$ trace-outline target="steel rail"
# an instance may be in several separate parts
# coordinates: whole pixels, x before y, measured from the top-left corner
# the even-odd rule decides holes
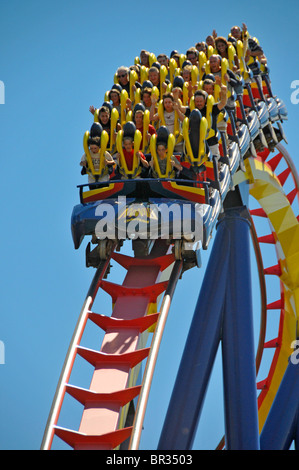
[[[109,264],[110,258],[101,262],[97,269],[87,294],[80,313],[67,353],[62,369],[52,404],[46,426],[41,446],[41,450],[50,450],[54,438],[55,430],[66,391],[66,386],[68,382],[76,356],[77,348],[81,340],[92,304],[99,288],[99,283],[106,271]]]

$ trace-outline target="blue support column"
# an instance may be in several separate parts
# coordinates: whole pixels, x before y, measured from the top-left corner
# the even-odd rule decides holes
[[[192,446],[212,368],[220,341],[222,318],[222,313],[225,295],[226,280],[229,275],[228,270],[230,235],[224,224],[220,224],[217,231],[208,265],[206,271],[183,354],[158,446],[158,450],[190,450]]]
[[[250,224],[247,208],[233,208],[225,211],[221,222],[229,232],[231,241],[229,267],[223,322],[222,343],[223,371],[225,418],[225,438],[227,450],[259,450],[259,437],[256,380],[255,355],[253,325],[251,281],[250,264]]]
[[[299,421],[298,417],[299,411],[299,363],[295,356],[291,357],[289,363],[273,403],[261,433],[260,441],[262,450],[288,450],[293,440],[296,439],[296,447],[298,446],[299,430]]]
[[[296,425],[295,432],[295,450],[299,451],[299,408],[298,406],[297,415]]]
[[[159,443],[158,450],[191,450],[216,353],[222,335],[223,370],[226,438],[226,448],[238,450],[259,450],[259,438],[253,321],[252,311],[249,234],[250,230],[250,218],[246,207],[228,208],[221,216],[213,248],[190,329]]]

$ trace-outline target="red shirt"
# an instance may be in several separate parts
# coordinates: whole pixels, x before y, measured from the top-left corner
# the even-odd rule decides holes
[[[128,170],[131,171],[133,166],[133,162],[134,152],[133,148],[130,152],[126,151],[123,147],[123,152],[126,162]],[[140,153],[140,158],[142,158],[143,160],[147,160],[146,159],[143,153],[141,151]]]
[[[156,134],[156,130],[153,125],[149,124],[148,131],[149,134],[151,135]],[[142,137],[141,146],[142,149],[143,145],[143,127],[139,128],[137,128],[141,133]]]

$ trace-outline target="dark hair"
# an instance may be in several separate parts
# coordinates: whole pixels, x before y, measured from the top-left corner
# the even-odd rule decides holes
[[[215,40],[216,47],[218,42],[222,42],[227,45],[228,43],[227,39],[224,37],[218,36]]]
[[[163,102],[165,102],[163,101],[167,98],[170,98],[173,102],[174,100],[174,98],[172,93],[170,92],[168,92],[164,94],[162,98]]]
[[[104,112],[108,114],[110,117],[110,111],[108,107],[106,106],[102,106],[99,110],[99,114],[102,112]]]
[[[215,39],[215,47],[218,53],[219,53],[218,47],[219,43],[224,43],[226,48],[226,52],[228,48],[228,42],[226,38],[220,36]]]
[[[196,49],[198,47],[202,47],[206,50],[204,51],[207,51],[207,47],[208,47],[206,43],[203,41],[201,42],[197,42],[195,45]]]
[[[101,146],[101,138],[99,136],[95,136],[93,137],[89,137],[88,140],[88,146],[95,145],[99,147]]]
[[[203,81],[203,86],[206,85],[213,85],[213,86],[215,85],[215,81],[211,79],[207,78]]]
[[[155,67],[157,66],[153,66],[147,71],[150,72],[155,72],[159,74],[160,73],[159,68]]]
[[[186,52],[186,56],[188,59],[188,55],[191,54],[195,54],[196,57],[198,57],[199,51],[194,47],[189,48]]]
[[[207,92],[206,92],[203,90],[196,90],[194,94],[194,98],[196,96],[200,96],[204,97],[205,101],[206,100],[208,96]]]
[[[162,53],[157,56],[157,60],[159,60],[159,58],[163,58],[168,60],[168,56],[165,54]]]
[[[109,91],[108,96],[108,98],[111,99],[111,93],[116,93],[120,99],[121,92],[120,94],[120,91],[118,89],[114,88],[113,88]],[[103,105],[102,107],[104,107]]]
[[[144,88],[142,88],[141,91],[141,99],[143,99],[144,94],[147,93],[150,95],[152,94],[152,88],[146,87]]]

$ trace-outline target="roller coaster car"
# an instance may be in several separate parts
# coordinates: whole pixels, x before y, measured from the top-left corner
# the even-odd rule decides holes
[[[252,143],[249,130],[246,124],[241,123],[237,129],[235,121],[233,116],[230,112],[230,116],[228,121],[227,132],[230,142],[236,142],[240,150],[241,160],[247,156],[254,152]]]
[[[284,136],[280,128],[273,130],[272,123],[278,114],[278,101],[271,96],[260,100],[254,99],[254,93],[260,92],[257,86],[253,94],[251,85],[244,97],[239,96],[239,106],[236,111],[239,121],[237,129],[233,114],[229,113],[227,121],[228,143],[224,132],[220,132],[220,165],[215,156],[211,154],[207,141],[215,133],[212,128],[211,111],[214,99],[209,98],[205,119],[198,109],[193,109],[189,117],[184,119],[182,131],[185,148],[181,161],[182,166],[193,174],[192,178],[184,179],[184,171],[177,180],[171,162],[176,139],[163,125],[158,131],[158,135],[151,138],[150,147],[154,178],[141,178],[139,161],[136,155],[140,147],[142,137],[140,132],[132,128],[132,123],[126,122],[117,136],[116,144],[120,157],[121,179],[114,178],[109,181],[86,185],[80,185],[80,204],[74,207],[71,222],[74,245],[77,250],[86,235],[90,235],[95,248],[88,244],[86,251],[86,265],[96,267],[102,259],[106,259],[113,245],[117,247],[124,239],[131,239],[135,256],[141,257],[149,255],[154,238],[166,238],[173,247],[176,258],[184,260],[185,269],[200,264],[199,250],[207,248],[225,198],[229,190],[233,187],[232,176],[243,163],[243,159],[249,156],[257,156],[255,149],[273,145]],[[134,140],[134,156],[131,169],[127,167],[122,150],[122,139],[129,132]],[[157,156],[157,144],[164,142],[167,152],[167,160],[162,172]]]
[[[282,121],[287,119],[287,111],[285,105],[281,99],[277,98],[270,97],[266,98],[266,102],[269,114],[269,124],[265,128],[264,133],[270,150],[273,150],[277,143],[283,140],[287,143],[287,140],[281,124]],[[277,125],[278,129],[273,126],[274,122]]]
[[[263,75],[262,73],[262,88],[264,96],[272,98],[276,101],[278,109],[279,118],[281,121],[289,119],[288,118],[288,116],[287,109],[284,102],[279,98],[278,97],[273,95],[271,87],[270,79],[268,74],[264,73]]]
[[[243,107],[242,97],[238,97],[237,110],[237,118],[243,123],[247,125],[250,135],[251,140],[255,140],[259,133],[260,125],[257,113],[254,109],[250,109],[250,110],[246,112],[244,106]]]
[[[266,143],[264,143],[264,147],[269,147],[277,145],[278,141],[272,124],[270,121],[270,117],[268,109],[266,104],[264,101],[260,101],[254,105],[258,115],[258,117],[263,135],[266,140]]]
[[[237,109],[238,115],[242,122],[246,123],[249,129],[256,150],[261,151],[265,148],[273,150],[279,141],[283,140],[287,141],[279,120],[287,119],[287,112],[284,103],[277,98],[272,96],[272,92],[265,85],[261,87],[259,81],[251,83],[245,83],[242,97],[239,96],[239,105]],[[273,123],[277,123],[278,129],[273,126]],[[245,116],[245,107],[248,113]],[[255,118],[254,113],[257,115]],[[279,106],[281,110],[280,113]]]
[[[84,202],[74,207],[71,222],[72,233],[75,249],[79,248],[85,236],[90,235],[96,247],[92,250],[89,242],[86,252],[86,265],[96,267],[102,259],[106,259],[112,246],[126,239],[131,239],[135,256],[141,257],[149,254],[153,240],[160,238],[167,239],[170,244],[174,244],[176,255],[180,253],[189,264],[197,265],[199,260],[197,251],[202,247],[207,247],[213,227],[211,225],[216,223],[221,207],[219,199],[214,195],[209,199],[207,183],[194,184],[190,185],[190,181],[167,179],[142,179],[137,178],[127,180],[104,183],[94,186],[102,186],[87,191],[87,195],[91,193],[93,197],[85,199],[84,186],[80,186],[80,192]],[[189,251],[193,251],[193,257]]]
[[[274,122],[278,124],[279,119],[280,121],[287,120],[287,112],[286,107],[283,101],[276,97],[270,97],[266,99],[266,104],[267,102],[271,122]]]
[[[241,154],[240,149],[237,143],[238,142],[233,142],[232,140],[227,148],[227,143],[226,136],[224,132],[220,132],[220,142],[219,144],[221,157],[220,161],[224,163],[226,158],[230,173],[233,175],[237,170],[240,164],[241,158]]]
[[[266,101],[268,108],[270,119],[273,123],[279,120],[279,117],[278,104],[274,97],[268,97],[266,100]]]
[[[260,150],[262,146],[267,147],[271,150],[282,140],[287,141],[279,119],[283,120],[287,119],[287,111],[284,103],[278,97],[273,97],[268,76],[267,76],[267,82],[263,81],[263,85],[262,92],[258,92],[257,84],[252,84],[246,83],[244,88],[243,101],[244,106],[254,109],[257,112],[262,132],[266,140],[266,145],[264,139],[260,139],[260,146],[256,141],[255,143],[257,150]],[[278,129],[273,126],[273,123],[277,123]]]
[[[262,106],[258,108],[254,100],[250,84],[246,84],[245,89],[243,95],[238,95],[237,108],[237,118],[248,127],[250,135],[251,140],[254,145],[254,152],[252,146],[250,146],[250,151],[255,157],[255,150],[262,150],[266,147],[268,147],[268,143],[266,138],[264,134],[263,128],[269,123],[269,114],[266,105]]]
[[[276,100],[278,107],[279,116],[281,121],[289,119],[288,118],[288,114],[287,109],[284,102],[279,98],[277,96]]]
[[[208,246],[212,231],[222,207],[222,203],[219,190],[227,186],[228,164],[222,172],[222,179],[225,180],[225,185],[218,181],[215,159],[211,156],[208,148],[205,144],[206,120],[197,121],[197,128],[194,119],[191,119],[191,128],[187,137],[187,144],[189,151],[186,158],[195,168],[194,175],[201,175],[203,166],[214,190],[210,191],[208,181],[179,179],[169,178],[166,171],[157,178],[145,178],[133,177],[125,179],[86,185],[80,185],[80,204],[74,207],[71,224],[75,249],[78,249],[86,235],[92,236],[92,242],[96,245],[94,249],[88,244],[86,252],[86,266],[97,266],[100,260],[107,257],[112,246],[125,239],[131,239],[135,256],[145,256],[149,253],[153,239],[163,238],[172,244],[176,257],[184,259],[184,270],[200,264],[199,250]],[[156,155],[154,146],[161,141],[161,128],[156,140],[154,136],[151,144],[152,156],[155,162]],[[167,142],[170,157],[174,144],[173,135],[163,135]]]

